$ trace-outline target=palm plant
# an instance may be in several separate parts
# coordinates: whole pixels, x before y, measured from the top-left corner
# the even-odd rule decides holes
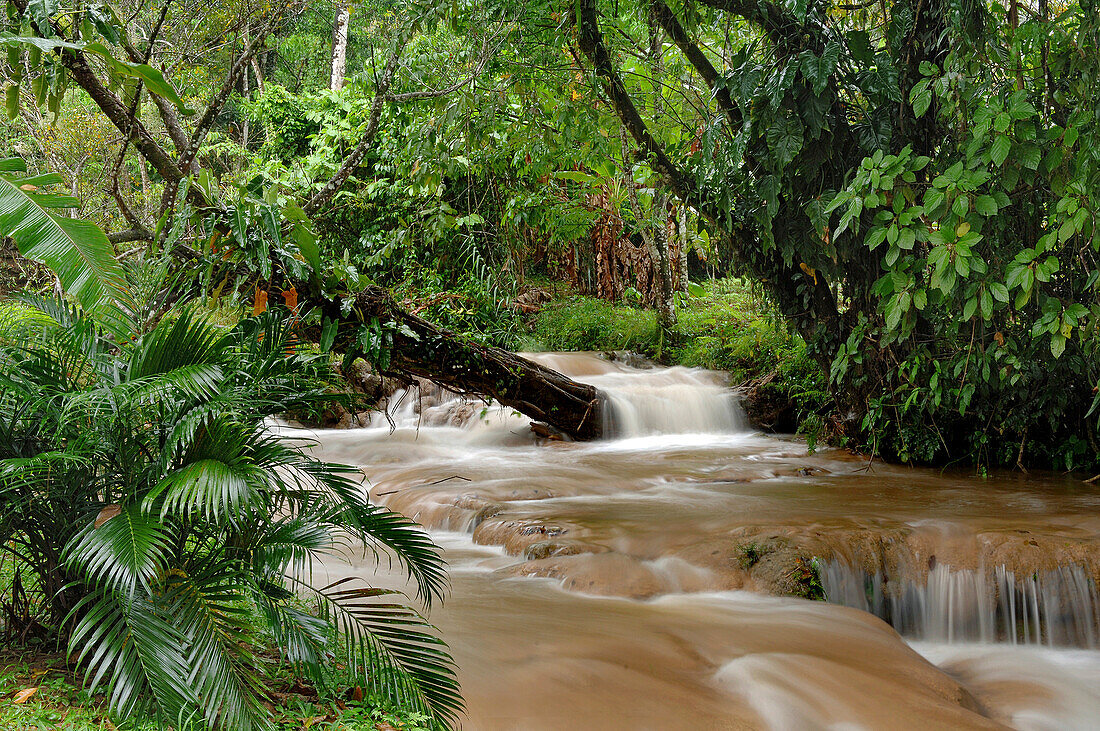
[[[285,663],[321,685],[333,679],[327,667],[337,637],[367,692],[432,714],[440,725],[453,724],[462,706],[448,650],[423,617],[391,592],[348,580],[319,588],[311,582],[310,563],[328,553],[361,543],[397,557],[417,586],[419,602],[426,608],[446,590],[445,562],[430,539],[413,521],[369,503],[355,470],[316,459],[305,445],[284,440],[270,428],[270,417],[327,398],[319,380],[326,357],[305,352],[287,315],[269,311],[226,332],[184,310],[128,341],[111,338],[77,306],[46,300],[33,303],[54,322],[19,344],[0,346],[0,551],[16,557],[43,601],[48,624],[65,636],[92,689],[106,689],[112,709],[124,716],[148,709],[163,723],[179,727],[249,729],[266,727],[265,687],[275,666]],[[257,650],[268,644],[278,648],[273,659]]]

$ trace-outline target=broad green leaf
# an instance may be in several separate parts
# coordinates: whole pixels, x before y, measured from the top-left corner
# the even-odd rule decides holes
[[[1042,158],[1042,154],[1040,148],[1036,145],[1028,143],[1022,145],[1017,155],[1021,165],[1031,170],[1037,170]]]
[[[52,36],[51,18],[58,10],[59,4],[59,0],[28,0],[25,9],[25,15],[36,25],[39,32],[45,36]]]
[[[854,60],[862,64],[869,64],[873,59],[874,55],[870,40],[870,34],[866,31],[858,30],[846,32],[846,39],[849,50]]]
[[[0,173],[0,235],[12,237],[23,256],[48,266],[56,274],[63,287],[89,311],[101,310],[105,313],[112,310],[112,320],[133,306],[122,266],[115,260],[113,247],[101,229],[87,221],[58,215],[48,210],[55,201],[48,196],[23,189],[21,179]]]
[[[20,93],[20,86],[16,83],[12,83],[7,86],[5,94],[5,102],[6,110],[9,120],[15,120],[19,115]]]
[[[160,71],[146,64],[137,64],[115,58],[107,47],[101,43],[73,43],[55,39],[24,36],[0,35],[0,45],[8,46],[14,44],[34,47],[43,51],[64,50],[89,53],[99,56],[109,66],[112,71],[122,76],[141,80],[150,92],[168,99],[184,114],[194,114],[194,110],[188,107],[175,90],[166,80]]]
[[[1003,164],[1011,149],[1011,140],[1005,135],[998,135],[995,140],[990,151],[991,159],[995,165],[1000,166]]]
[[[998,211],[998,207],[995,199],[990,195],[979,195],[974,202],[974,210],[979,214],[986,217],[996,215]]]
[[[1060,333],[1058,333],[1051,336],[1050,349],[1053,356],[1058,360],[1066,348],[1067,338]]]
[[[593,184],[599,182],[600,177],[578,171],[562,170],[553,172],[551,176],[558,179],[570,180],[576,182],[584,184]]]
[[[777,162],[781,165],[789,163],[803,146],[803,132],[801,124],[795,116],[787,116],[779,119],[769,128],[766,135],[768,144]]]
[[[1013,101],[1009,111],[1012,117],[1017,120],[1028,119],[1037,115],[1037,111],[1033,105],[1024,98],[1020,98]]]

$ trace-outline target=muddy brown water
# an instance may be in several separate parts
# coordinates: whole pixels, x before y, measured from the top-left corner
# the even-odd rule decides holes
[[[360,466],[372,498],[419,520],[443,546],[451,566],[451,595],[430,615],[453,650],[468,707],[467,730],[526,729],[1100,728],[1100,597],[1100,489],[1061,477],[976,476],[883,465],[835,450],[808,455],[804,441],[753,433],[718,374],[683,368],[634,368],[591,354],[538,354],[542,362],[606,391],[616,438],[586,445],[539,440],[519,414],[429,390],[394,400],[390,416],[360,429],[313,432],[324,458]],[[326,561],[329,576],[362,575],[400,586],[395,571],[356,554]]]

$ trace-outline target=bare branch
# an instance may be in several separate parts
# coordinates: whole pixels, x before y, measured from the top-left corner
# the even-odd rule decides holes
[[[699,209],[697,189],[693,179],[677,167],[652,135],[633,102],[612,62],[598,24],[595,0],[577,0],[577,13],[579,44],[582,52],[589,58],[596,72],[604,81],[604,88],[618,117],[645,154],[653,160],[655,170],[664,178],[666,183],[679,198]]]
[[[740,111],[733,102],[717,71],[700,47],[694,43],[670,8],[661,0],[652,0],[653,16],[707,84],[718,103],[719,108],[726,116],[733,133],[743,122]]]
[[[188,149],[189,137],[180,120],[174,105],[166,99],[156,94],[150,94],[178,154],[182,154]],[[148,63],[151,59],[154,46],[165,19],[172,0],[166,0],[162,6],[160,14],[149,37],[148,47],[144,53],[139,52],[123,29],[120,44],[127,54],[130,61],[134,63]],[[197,169],[193,164],[189,172],[198,173]]]
[[[153,241],[153,236],[149,231],[144,229],[130,229],[130,230],[107,234],[108,241],[115,244],[139,241]],[[118,258],[125,258],[125,256],[143,248],[141,246],[122,255]]]
[[[273,30],[275,25],[281,18],[288,5],[288,0],[284,0],[279,7],[273,10],[266,24],[258,34],[252,39],[230,67],[224,82],[211,99],[197,123],[186,151],[180,156],[180,167],[189,168],[196,158],[198,151],[236,85],[240,77],[250,65],[253,57],[263,46]]]
[[[399,94],[386,93],[386,100],[393,102],[404,102],[437,98],[448,95],[469,84],[476,79],[480,77],[488,61],[494,53],[490,50],[490,37],[486,36],[483,42],[478,61],[474,69],[466,78],[443,89],[418,91]]]

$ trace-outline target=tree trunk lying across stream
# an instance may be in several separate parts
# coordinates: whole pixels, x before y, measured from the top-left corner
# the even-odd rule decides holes
[[[340,316],[338,303],[328,302],[324,308],[329,316],[336,316],[345,322],[354,318],[364,323],[371,318],[396,325],[388,328],[393,340],[388,364],[382,370],[386,375],[423,377],[453,392],[488,397],[546,424],[577,440],[597,439],[603,435],[602,415],[604,396],[596,387],[575,381],[553,370],[503,349],[473,343],[404,310],[384,288],[372,286],[357,294],[350,313]]]

